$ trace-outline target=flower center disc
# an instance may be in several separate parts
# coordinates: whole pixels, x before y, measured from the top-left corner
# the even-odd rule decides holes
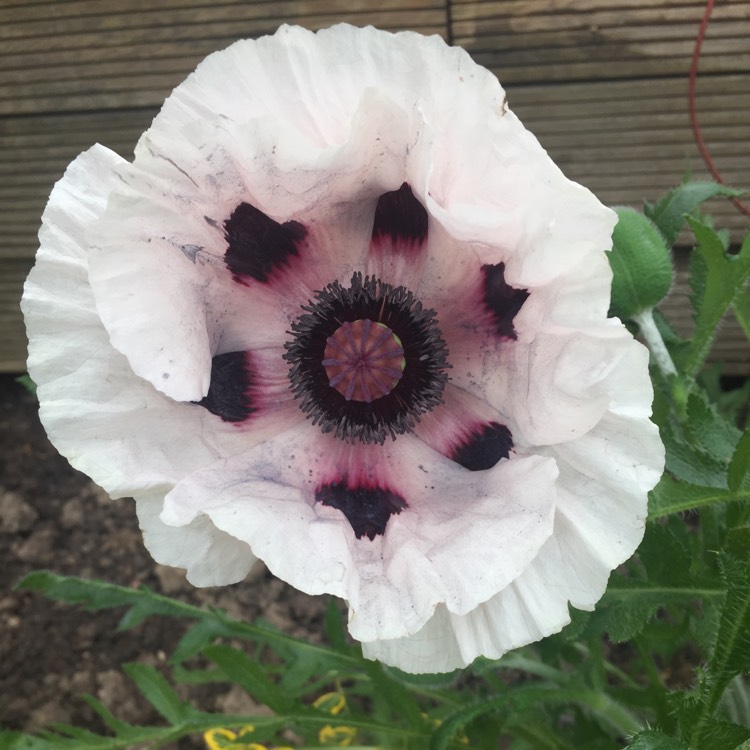
[[[348,401],[362,401],[368,403],[389,394],[401,379],[405,365],[404,350],[398,336],[384,324],[367,319],[343,323],[327,340],[322,364],[326,372],[330,386],[334,388]]]

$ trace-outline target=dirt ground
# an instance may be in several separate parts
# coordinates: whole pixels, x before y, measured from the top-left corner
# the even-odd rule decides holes
[[[233,586],[198,590],[186,583],[183,572],[155,564],[143,547],[132,501],[113,501],[86,477],[72,469],[50,444],[38,420],[36,399],[10,376],[0,376],[0,727],[34,731],[52,722],[64,722],[102,731],[98,718],[79,697],[83,693],[93,694],[128,722],[161,724],[163,720],[143,700],[119,668],[123,662],[142,661],[155,665],[166,659],[184,631],[184,625],[167,619],[151,620],[127,632],[114,632],[121,611],[88,612],[76,607],[58,604],[34,593],[13,591],[14,584],[29,571],[45,569],[62,574],[99,578],[123,585],[145,584],[154,590],[197,604],[220,607],[248,621],[260,615],[289,634],[316,637],[321,631],[326,601],[301,594],[261,570],[254,570],[246,581]],[[253,712],[254,704],[242,690],[202,686],[182,691],[202,710],[235,713]],[[206,747],[197,739],[180,741],[179,748]]]

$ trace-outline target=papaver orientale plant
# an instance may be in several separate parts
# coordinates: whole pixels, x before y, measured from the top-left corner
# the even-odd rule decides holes
[[[643,536],[647,494],[662,473],[664,452],[650,414],[652,396],[647,352],[609,312],[611,273],[606,256],[616,216],[583,187],[568,180],[510,110],[497,79],[439,38],[339,26],[316,33],[289,26],[256,41],[242,41],[208,57],[170,97],[137,145],[132,164],[99,144],[77,157],[54,188],[44,215],[36,264],[25,286],[23,304],[29,335],[29,372],[38,387],[42,421],[59,452],[115,497],[134,496],[146,544],[157,562],[184,568],[197,587],[239,582],[260,558],[276,576],[309,594],[331,593],[348,601],[350,630],[368,656],[413,672],[447,671],[558,632],[569,620],[569,605],[590,610],[602,595],[610,572],[632,554]]]

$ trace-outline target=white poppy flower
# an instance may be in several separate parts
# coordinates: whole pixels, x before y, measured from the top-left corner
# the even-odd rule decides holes
[[[504,92],[493,75],[438,38],[340,26],[316,33],[286,26],[272,37],[240,42],[210,57],[172,94],[137,146],[133,164],[98,145],[76,158],[51,194],[40,234],[41,246],[22,299],[30,339],[29,372],[38,385],[42,421],[57,449],[115,497],[134,495],[146,544],[158,562],[185,568],[195,586],[240,582],[259,557],[274,574],[309,594],[330,593],[348,601],[350,633],[362,642],[366,655],[413,672],[447,671],[556,633],[569,621],[568,605],[590,610],[603,593],[610,571],[633,553],[643,534],[647,495],[663,469],[663,449],[649,416],[652,397],[645,351],[616,319],[607,319],[611,275],[606,256],[616,215],[567,178],[506,106]]]

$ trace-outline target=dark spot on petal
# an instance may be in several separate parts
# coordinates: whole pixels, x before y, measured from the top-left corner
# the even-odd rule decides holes
[[[290,221],[283,224],[278,223],[250,204],[241,203],[224,224],[225,236],[229,245],[225,255],[225,262],[237,282],[248,276],[260,282],[266,282],[274,270],[288,264],[292,258],[299,254],[299,245],[308,232],[300,222]]]
[[[513,339],[517,337],[513,324],[514,318],[530,295],[526,289],[517,289],[509,285],[504,278],[505,263],[483,265],[482,269],[484,276],[483,292],[485,305],[493,315],[497,334],[502,337]]]
[[[211,380],[208,393],[198,404],[219,417],[226,422],[240,422],[246,420],[256,410],[253,405],[251,392],[252,380],[252,371],[249,359],[249,352],[230,352],[213,357],[212,361]]]
[[[350,487],[344,482],[334,482],[322,486],[316,493],[316,501],[339,510],[344,514],[358,538],[365,536],[372,540],[378,535],[384,533],[388,520],[391,515],[400,513],[407,505],[403,498],[390,490],[380,488]]]
[[[455,462],[472,471],[480,471],[492,468],[503,458],[507,458],[513,445],[511,432],[507,427],[495,422],[490,422],[482,426],[457,448],[451,457]]]
[[[426,239],[428,230],[428,216],[426,210],[413,194],[408,184],[404,183],[398,190],[385,193],[379,197],[376,207],[372,238],[389,237],[395,246],[402,246],[406,249],[413,247],[414,243],[421,244]]]

